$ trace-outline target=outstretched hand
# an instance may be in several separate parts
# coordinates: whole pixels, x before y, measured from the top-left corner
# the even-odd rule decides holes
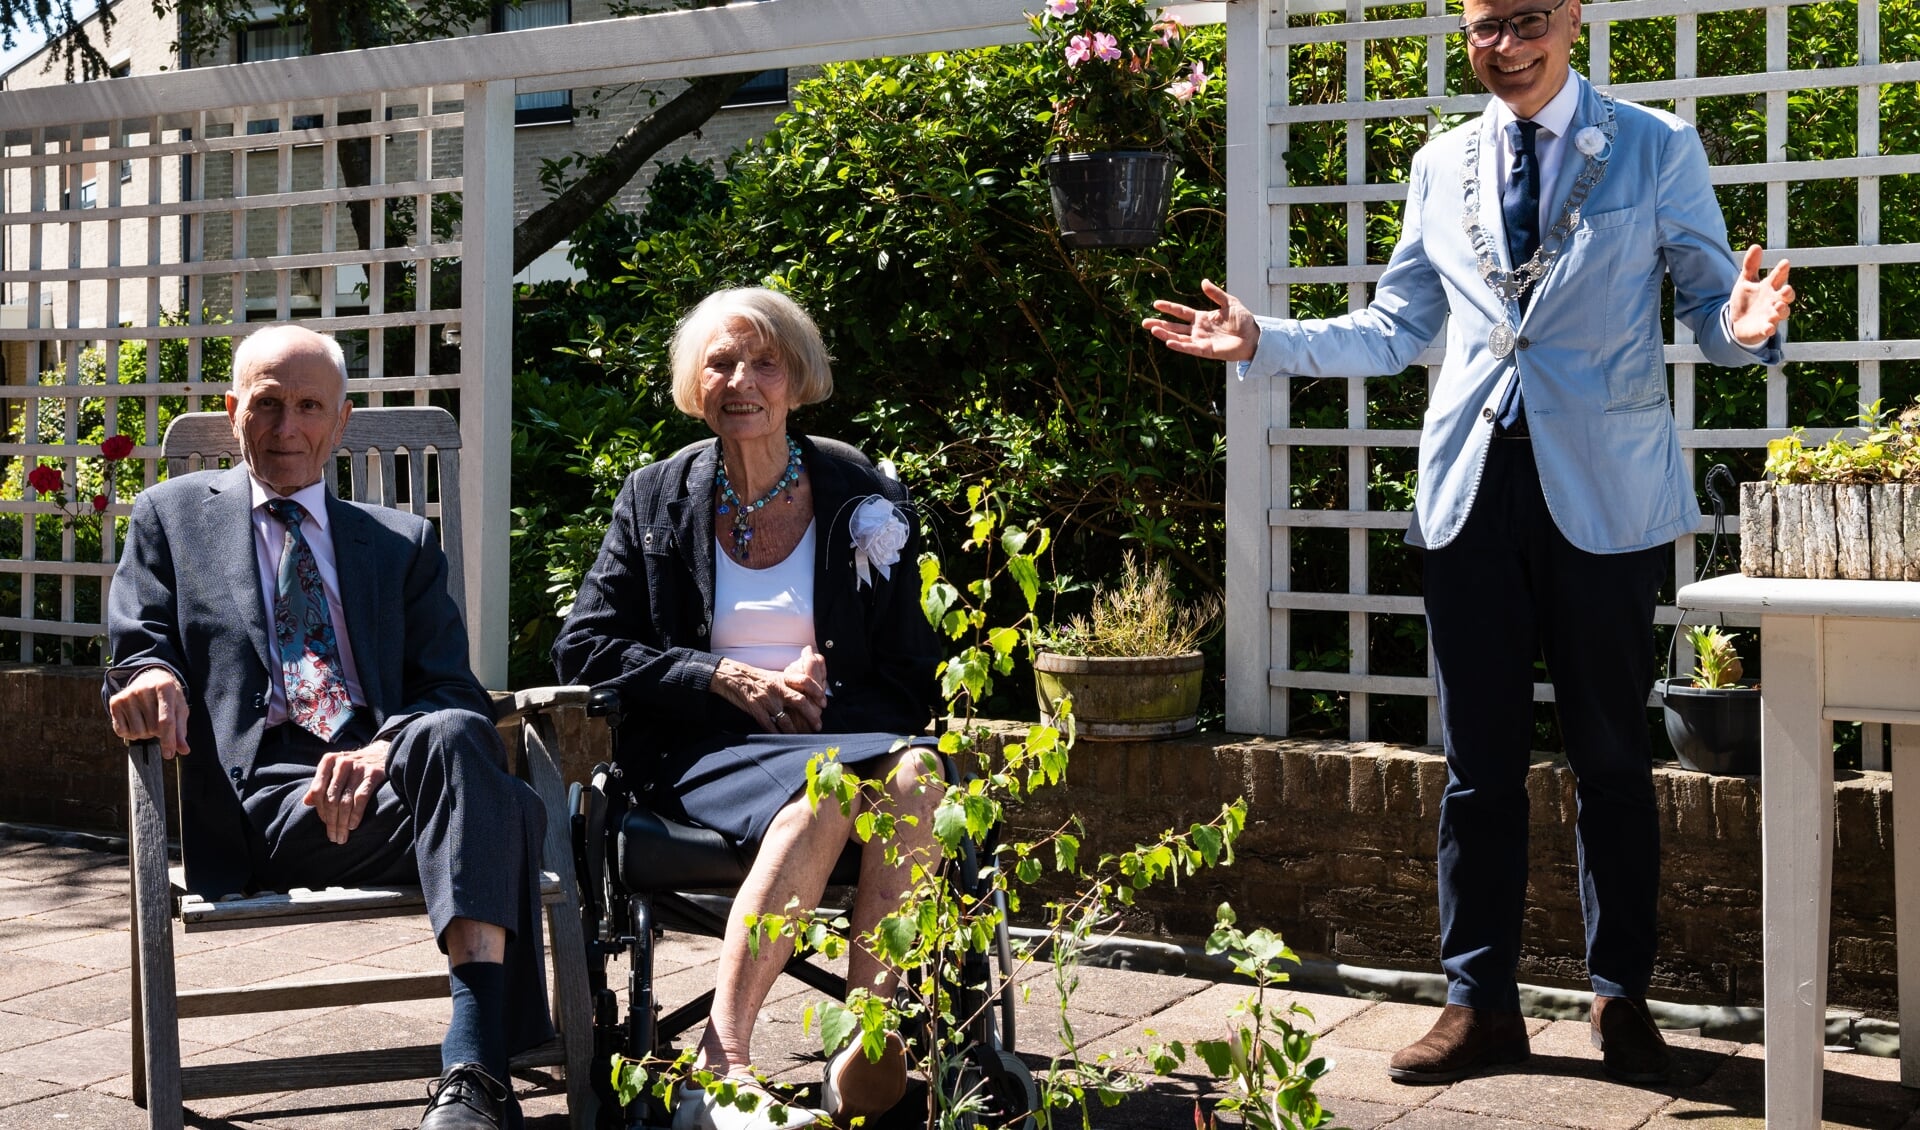
[[[1736,342],[1747,348],[1757,347],[1773,336],[1781,322],[1788,317],[1796,292],[1788,282],[1789,262],[1782,258],[1764,279],[1759,274],[1763,251],[1756,243],[1745,252],[1741,273],[1732,290],[1729,301],[1732,332]]]
[[[1239,300],[1210,281],[1202,279],[1202,293],[1219,308],[1205,311],[1166,300],[1156,300],[1153,307],[1168,317],[1143,319],[1142,326],[1170,349],[1205,359],[1223,361],[1247,361],[1253,357],[1260,332],[1253,315]]]

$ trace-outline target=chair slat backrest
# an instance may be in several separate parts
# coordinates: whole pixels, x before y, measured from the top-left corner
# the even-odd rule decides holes
[[[450,412],[438,407],[401,406],[356,409],[349,419],[338,454],[347,460],[350,495],[353,500],[406,510],[424,518],[439,518],[442,545],[449,565],[448,589],[457,604],[464,610],[464,583],[462,531],[458,497],[460,432]],[[161,445],[169,477],[241,461],[241,449],[224,412],[183,413],[171,422]],[[329,492],[338,495],[336,459],[326,464],[325,479]],[[406,496],[400,497],[400,458],[405,460]]]

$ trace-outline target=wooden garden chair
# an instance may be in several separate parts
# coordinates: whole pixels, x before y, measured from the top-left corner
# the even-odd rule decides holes
[[[129,745],[130,863],[132,874],[132,1090],[154,1130],[178,1130],[183,1124],[183,1100],[434,1077],[442,1071],[438,1044],[182,1067],[178,1027],[181,1018],[447,997],[447,973],[395,974],[294,984],[176,990],[172,926],[176,917],[187,933],[424,913],[424,901],[418,887],[298,889],[209,902],[186,892],[183,871],[168,868],[162,761],[156,741]],[[514,1070],[559,1064],[565,1068],[572,1127],[587,1130],[595,1123],[597,1101],[590,1086],[592,1039],[585,962],[563,782],[555,755],[553,708],[584,702],[587,689],[554,687],[520,692],[496,706],[496,722],[519,718],[521,764],[548,812],[542,892],[553,964],[552,1009],[560,1037],[513,1058]],[[354,498],[439,517],[452,598],[464,608],[458,469],[460,434],[451,414],[433,407],[363,408],[352,413],[342,441]],[[168,429],[161,448],[171,476],[240,457],[226,415],[215,412],[181,415]],[[438,464],[437,494],[429,489],[429,463]],[[328,464],[328,488],[334,490],[336,460]]]

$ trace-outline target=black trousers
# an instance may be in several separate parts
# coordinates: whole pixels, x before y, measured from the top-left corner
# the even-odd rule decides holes
[[[1532,446],[1526,438],[1495,438],[1470,517],[1454,542],[1424,554],[1425,596],[1449,776],[1439,815],[1438,860],[1442,964],[1449,978],[1449,1001],[1477,1008],[1517,1008],[1516,976],[1528,873],[1528,802],[1526,780],[1532,744],[1534,662],[1544,657],[1553,686],[1570,766],[1577,780],[1579,876],[1589,974],[1596,994],[1644,996],[1655,956],[1659,850],[1646,706],[1656,667],[1652,622],[1654,602],[1669,552],[1665,546],[1621,554],[1594,554],[1576,548],[1560,533],[1542,497]]]
[[[402,728],[391,743],[385,780],[345,844],[331,844],[316,810],[302,801],[319,761],[327,751],[361,748],[371,739],[371,728],[356,719],[329,744],[288,723],[267,732],[241,802],[251,822],[267,843],[267,861],[259,884],[270,889],[418,882],[422,889],[433,928],[444,952],[446,925],[457,916],[501,926],[509,932],[505,968],[510,986],[509,1041],[515,1052],[544,1042],[554,1035],[548,1010],[539,888],[546,813],[533,789],[507,772],[506,752],[490,719],[469,711],[445,710],[421,715]]]

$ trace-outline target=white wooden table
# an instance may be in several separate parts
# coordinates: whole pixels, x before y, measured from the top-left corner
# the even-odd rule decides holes
[[[1891,767],[1895,775],[1894,824],[1896,851],[1920,851],[1920,582],[1750,578],[1733,574],[1683,586],[1676,599],[1682,609],[1758,616],[1761,630],[1763,932],[1767,1126],[1780,1130],[1809,1130],[1820,1125],[1834,815],[1832,721],[1884,722],[1892,727]],[[1920,864],[1895,869],[1902,1084],[1920,1088]]]

